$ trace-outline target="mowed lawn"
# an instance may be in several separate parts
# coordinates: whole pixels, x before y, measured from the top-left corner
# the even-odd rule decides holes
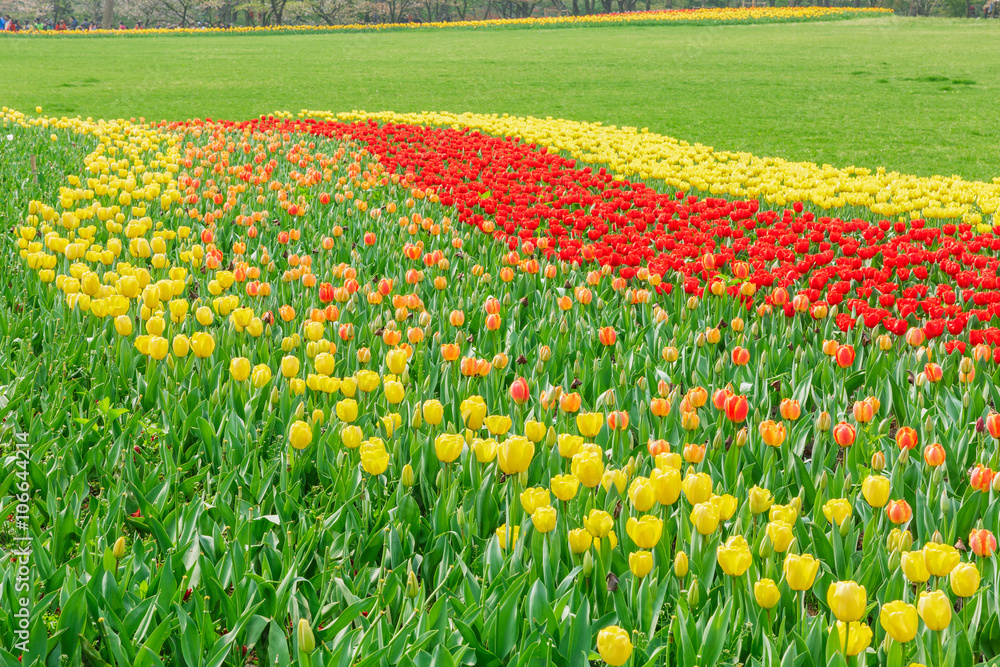
[[[441,110],[559,117],[641,127],[719,148],[841,166],[881,167],[922,175],[941,174],[988,180],[1000,174],[1000,21],[887,18],[835,22],[731,26],[588,27],[551,29],[445,30],[347,34],[0,40],[0,104],[28,111],[41,104],[47,114],[179,120],[198,117],[242,119],[277,110]]]

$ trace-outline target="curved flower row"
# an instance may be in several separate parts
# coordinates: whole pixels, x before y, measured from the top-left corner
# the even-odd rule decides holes
[[[514,137],[559,151],[588,164],[604,165],[619,177],[651,180],[679,190],[735,198],[755,198],[779,208],[799,201],[833,213],[842,208],[857,209],[890,219],[937,219],[959,221],[972,225],[992,224],[1000,202],[1000,177],[990,182],[968,181],[957,176],[920,177],[889,171],[853,167],[837,168],[731,151],[718,151],[708,146],[695,144],[632,127],[620,127],[558,119],[441,112],[402,113],[357,111],[335,115],[342,120],[365,120],[474,129],[495,136]],[[299,115],[321,118],[334,118],[332,114],[307,110]]]
[[[789,22],[844,19],[891,14],[893,10],[877,7],[859,8],[837,7],[771,7],[749,8],[744,7],[661,10],[576,16],[561,16],[443,22],[275,26],[246,26],[230,28],[150,28],[134,30],[113,30],[25,32],[0,31],[2,37],[21,36],[70,37],[107,36],[133,36],[167,34],[264,34],[307,32],[359,32],[430,28],[435,29],[467,28],[546,27],[629,24],[636,25],[655,25],[671,23],[723,24]]]

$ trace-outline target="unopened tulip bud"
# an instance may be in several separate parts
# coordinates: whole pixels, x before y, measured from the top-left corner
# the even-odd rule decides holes
[[[970,404],[970,395],[968,391],[964,391],[963,394],[962,400],[963,404],[963,408],[968,408]]]
[[[714,451],[718,451],[722,449],[724,443],[722,435],[722,431],[721,429],[716,432],[716,436],[713,440],[712,447]]]
[[[435,484],[438,488],[442,488],[445,480],[444,470],[442,469],[438,471],[436,477]]]
[[[922,388],[926,383],[926,375],[922,372],[916,376],[916,381],[915,383],[917,388]]]
[[[818,484],[820,490],[825,491],[828,485],[828,475],[826,470],[824,470],[820,477]]]
[[[941,494],[940,505],[942,514],[946,515],[950,508],[950,501],[948,495],[945,493]],[[937,467],[934,472],[936,473],[938,478],[935,483],[940,482],[940,478],[943,476],[943,467]]]
[[[294,413],[296,420],[303,420],[305,411],[305,406],[304,402],[299,402],[296,408]]]
[[[793,538],[789,544],[789,546],[785,553],[789,554],[793,554],[798,555],[799,553],[798,541],[797,538]]]
[[[691,609],[697,608],[700,598],[698,579],[695,579],[690,586],[688,593],[688,604]]]
[[[929,434],[933,430],[934,422],[931,418],[929,414],[925,421],[925,425],[924,426],[925,432]]]
[[[121,535],[114,544],[112,551],[114,558],[119,562],[125,555],[126,551],[126,547],[125,538]]]
[[[717,361],[715,365],[714,371],[716,375],[720,375],[722,373],[723,369],[723,362],[721,356]]]
[[[736,436],[735,443],[738,448],[743,448],[747,444],[748,440],[748,430],[744,427],[739,430]]]
[[[698,334],[695,340],[695,343],[698,348],[703,348],[707,342],[707,338],[703,332]]]
[[[772,555],[773,551],[773,547],[770,537],[765,536],[760,545],[758,552],[759,557],[763,559],[767,559]]]
[[[820,413],[817,419],[816,424],[817,429],[822,432],[826,432],[829,431],[832,425],[832,419],[829,413],[825,411]]]
[[[465,517],[464,511],[462,507],[458,507],[456,511],[456,521],[459,528],[464,528],[466,522]]]
[[[908,462],[909,458],[909,448],[901,450],[897,460],[900,464],[904,465]]]
[[[522,488],[526,488],[528,484],[528,472],[525,470],[518,475],[518,482]]]
[[[884,453],[880,452],[876,452],[872,455],[871,462],[871,467],[874,471],[881,472],[885,467],[885,458]]]
[[[405,488],[409,488],[413,486],[415,482],[414,472],[412,466],[409,464],[405,464],[402,470],[401,477],[401,482]]]
[[[277,405],[280,401],[280,394],[276,386],[271,390],[270,401],[273,405]]]
[[[559,330],[560,334],[564,335],[568,333],[568,329],[569,329],[567,320],[563,317],[560,323]]]
[[[985,425],[985,421],[983,417],[979,417],[976,422],[975,429],[977,433],[983,433],[986,429]]]
[[[416,403],[413,408],[410,424],[412,428],[420,428],[423,422],[422,418],[421,409],[421,403]]]
[[[944,539],[939,530],[935,530],[930,539],[930,541],[939,544],[944,544]]]
[[[300,652],[311,654],[315,649],[315,640],[313,632],[309,623],[306,619],[300,619],[297,629],[297,641]]]
[[[889,570],[890,572],[895,571],[899,567],[901,560],[901,552],[895,550],[890,553],[888,564]]]
[[[636,387],[641,391],[645,391],[647,383],[645,376],[640,376],[636,383]]]
[[[839,526],[839,530],[841,537],[847,537],[850,531],[851,526],[851,522],[849,518],[843,521]]]
[[[674,573],[677,578],[682,579],[688,574],[689,568],[689,560],[687,554],[683,551],[678,551],[674,560],[673,569]]]
[[[963,373],[970,373],[974,369],[974,365],[973,361],[971,357],[963,357],[960,362],[960,371]]]
[[[582,572],[584,577],[588,577],[592,574],[594,567],[593,558],[589,549],[583,556]]]
[[[407,580],[406,593],[409,598],[416,598],[419,594],[419,586],[417,578],[414,572],[411,569],[408,574]]]
[[[994,475],[993,480],[991,484],[992,489],[997,492],[1000,492],[1000,475]]]
[[[913,542],[913,537],[909,530],[905,530],[900,534],[898,550],[901,552],[905,552],[909,551],[912,546]]]

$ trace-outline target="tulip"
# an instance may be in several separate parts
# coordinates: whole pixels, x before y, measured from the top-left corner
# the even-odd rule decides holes
[[[770,521],[782,521],[793,526],[798,517],[798,510],[795,505],[773,505],[769,511],[768,517]]]
[[[405,464],[402,469],[400,481],[405,488],[409,488],[413,486],[415,482],[414,470],[410,464]]]
[[[986,417],[984,421],[987,432],[995,439],[1000,439],[1000,413],[993,412]]]
[[[977,555],[984,558],[988,558],[992,556],[997,548],[997,540],[991,531],[984,529],[978,529],[971,532],[969,538],[969,545],[972,551]]]
[[[758,581],[754,584],[754,596],[757,603],[763,609],[769,610],[776,606],[780,600],[781,594],[777,586],[773,580],[765,578]]]
[[[629,569],[636,578],[641,579],[648,575],[653,566],[653,558],[651,552],[643,550],[629,553]]]
[[[853,365],[856,355],[855,351],[852,345],[839,345],[836,350],[835,355],[835,361],[840,368],[847,368]]]
[[[117,316],[114,321],[114,326],[117,333],[122,337],[130,336],[133,332],[133,322],[130,316],[124,315]]]
[[[727,521],[733,516],[738,506],[736,498],[728,494],[720,496],[713,496],[708,502],[712,504],[718,511],[721,521]]]
[[[845,499],[831,499],[824,504],[822,509],[824,515],[829,522],[834,523],[839,526],[852,515],[852,508],[849,502]]]
[[[541,487],[532,487],[524,490],[519,496],[522,507],[526,514],[530,515],[534,513],[537,508],[550,505],[549,491]]]
[[[464,438],[460,435],[456,434],[440,434],[435,439],[434,445],[435,449],[435,453],[439,461],[446,463],[451,463],[460,455],[465,444]]]
[[[794,421],[798,419],[801,413],[801,409],[799,401],[787,398],[781,401],[779,405],[779,412],[783,419],[790,421]]]
[[[694,505],[690,514],[690,519],[693,525],[701,535],[710,535],[716,530],[720,521],[719,509],[713,504],[706,502],[702,502]]]
[[[924,459],[928,466],[933,467],[941,466],[945,462],[946,456],[946,452],[940,443],[933,443],[924,448]]]
[[[854,444],[856,436],[856,432],[854,426],[842,421],[833,427],[833,437],[835,442],[840,446],[846,448]]]
[[[742,576],[752,563],[752,557],[746,539],[741,535],[734,535],[717,548],[717,561],[727,575],[737,577]]]
[[[638,520],[631,516],[626,523],[626,530],[629,536],[638,547],[642,549],[652,549],[659,541],[662,534],[663,522],[656,517],[650,515],[646,515]]]
[[[768,419],[760,424],[759,429],[762,440],[765,445],[773,447],[780,447],[784,441],[786,436],[784,425],[776,423]]]
[[[581,554],[589,550],[593,540],[591,533],[586,529],[574,529],[569,531],[569,543],[571,551],[575,554]]]
[[[960,562],[960,555],[956,549],[950,545],[928,542],[923,549],[924,556],[928,572],[932,575],[940,577],[949,575],[952,571]]]
[[[402,384],[398,382],[390,381],[384,383],[383,390],[387,403],[394,405],[399,404],[405,398],[405,391]]]
[[[580,451],[572,457],[571,471],[572,475],[578,479],[585,487],[594,488],[600,484],[604,473],[603,457],[599,454],[591,451]]]
[[[358,418],[358,403],[353,399],[344,399],[336,403],[335,411],[339,420],[346,423],[352,423]]]
[[[952,603],[944,592],[940,590],[936,590],[930,593],[922,592],[918,598],[917,607],[918,612],[928,629],[935,631],[941,631],[947,628],[950,623],[952,614]]]
[[[362,444],[360,450],[360,458],[362,469],[370,475],[375,476],[382,475],[388,467],[389,460],[389,456],[381,440],[377,438],[374,438]]]
[[[725,406],[725,412],[727,419],[735,423],[742,423],[747,417],[749,410],[749,405],[746,398],[742,396],[734,395],[727,399]]]
[[[315,649],[315,640],[313,632],[309,623],[306,619],[300,619],[297,627],[296,636],[299,649],[302,653],[311,654]]]
[[[280,366],[282,375],[286,378],[291,378],[298,375],[300,371],[300,362],[297,357],[289,355],[282,358]]]
[[[705,446],[693,443],[689,443],[684,448],[683,453],[685,461],[691,464],[698,464],[704,459],[706,450]]]
[[[632,655],[633,647],[627,632],[618,626],[609,626],[604,628],[598,633],[597,642],[598,651],[603,661],[612,667],[618,667],[626,663]]]
[[[677,578],[682,579],[686,576],[689,570],[689,560],[687,554],[680,550],[675,556],[673,567],[674,574]]]
[[[895,524],[899,525],[908,522],[912,517],[912,510],[906,500],[891,500],[886,508],[886,513],[889,519]]]
[[[819,561],[809,554],[800,555],[794,554],[787,554],[783,566],[783,572],[787,583],[793,591],[804,591],[812,588],[820,565]]]
[[[299,420],[293,423],[290,428],[288,439],[293,448],[301,450],[307,447],[312,442],[312,430],[306,422]]]
[[[514,526],[510,533],[510,537],[508,538],[508,525],[504,524],[496,529],[495,533],[498,539],[499,545],[501,549],[506,549],[508,545],[508,539],[510,543],[510,547],[514,545],[519,535],[520,527],[518,526]]]
[[[928,581],[930,577],[930,573],[927,568],[924,550],[908,551],[903,553],[901,559],[901,565],[906,579],[912,583],[924,583]]]
[[[119,536],[115,542],[113,546],[112,553],[116,561],[120,561],[125,556],[126,550],[126,542],[124,536]]]
[[[557,517],[556,509],[547,505],[537,508],[531,515],[532,524],[539,533],[547,533],[555,528]]]
[[[525,404],[530,399],[530,391],[526,380],[522,377],[518,377],[511,386],[510,393],[512,400],[519,405]]]
[[[651,509],[656,500],[654,490],[648,478],[642,477],[637,477],[630,485],[628,491],[628,496],[633,508],[640,512],[645,512]]]
[[[682,483],[682,489],[689,503],[693,505],[706,502],[711,498],[712,492],[712,478],[706,473],[689,473],[684,479]]]
[[[507,475],[518,474],[527,470],[535,453],[535,445],[529,440],[520,436],[515,436],[505,439],[498,449],[498,460],[501,471]]]
[[[931,362],[926,364],[925,365],[924,374],[928,382],[935,383],[940,382],[943,376],[943,370],[938,364]]]
[[[676,502],[680,495],[681,491],[681,482],[680,473],[675,469],[670,467],[665,470],[654,468],[650,473],[649,479],[656,501],[662,505],[669,506]]]
[[[595,509],[584,517],[584,527],[592,536],[599,539],[607,536],[613,530],[614,522],[610,514],[602,510]]]
[[[972,596],[979,589],[981,577],[979,571],[975,565],[967,562],[958,565],[950,572],[950,583],[952,592],[958,597],[967,598]]]
[[[869,626],[863,623],[838,621],[836,625],[837,635],[840,647],[847,657],[858,655],[867,649],[871,642],[873,634]]]
[[[750,489],[749,494],[750,508],[753,515],[758,515],[769,510],[773,503],[773,497],[770,491],[755,485]]]
[[[568,501],[574,498],[577,493],[579,485],[579,481],[574,475],[568,475],[562,474],[551,477],[550,486],[552,492],[559,500]]]
[[[581,436],[588,438],[596,437],[604,423],[604,416],[600,413],[579,413],[576,417],[576,422],[577,428]]]
[[[494,439],[481,439],[477,438],[473,440],[472,448],[477,460],[481,464],[486,464],[490,463],[496,458],[498,445]]]
[[[795,536],[791,526],[786,523],[778,521],[768,523],[766,529],[766,533],[775,551],[779,553],[783,553],[787,550]]]
[[[863,616],[867,603],[867,594],[865,588],[852,581],[840,581],[830,584],[827,593],[827,603],[838,620],[846,623],[860,620]]]
[[[870,475],[865,478],[862,484],[862,493],[867,503],[874,508],[881,508],[888,502],[890,490],[890,480],[886,477]]]
[[[880,612],[880,622],[883,628],[892,639],[901,643],[907,643],[915,638],[918,627],[918,616],[916,607],[896,599],[883,605]]]
[[[443,406],[437,399],[425,401],[422,405],[422,412],[423,420],[432,426],[437,426],[443,421]]]
[[[913,428],[906,426],[902,426],[896,433],[895,440],[900,450],[912,450],[918,445],[918,436],[916,432]]]
[[[487,414],[487,409],[482,396],[474,395],[462,401],[460,405],[460,411],[466,428],[474,431],[479,430],[482,426]],[[439,418],[437,423],[441,423]]]
[[[507,434],[512,426],[512,421],[510,417],[495,415],[490,415],[485,420],[485,424],[490,433],[498,436]]]
[[[525,435],[528,439],[537,444],[545,438],[547,430],[546,426],[542,423],[537,421],[529,421],[525,423]]]
[[[234,381],[241,382],[246,380],[250,377],[251,371],[250,361],[243,357],[232,358],[229,369],[231,377]]]

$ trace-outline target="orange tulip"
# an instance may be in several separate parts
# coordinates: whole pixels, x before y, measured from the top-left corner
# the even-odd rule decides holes
[[[836,443],[842,447],[849,447],[854,444],[856,436],[856,432],[854,427],[846,422],[840,421],[833,429],[833,437]]]
[[[912,517],[912,510],[906,500],[891,500],[886,507],[886,513],[888,517],[893,523],[898,525],[908,522]]]
[[[918,445],[918,437],[916,432],[912,427],[904,426],[897,431],[895,438],[898,446],[901,450],[912,450]]]
[[[940,443],[933,443],[924,448],[924,459],[928,466],[937,467],[943,464],[946,458],[946,452]]]

